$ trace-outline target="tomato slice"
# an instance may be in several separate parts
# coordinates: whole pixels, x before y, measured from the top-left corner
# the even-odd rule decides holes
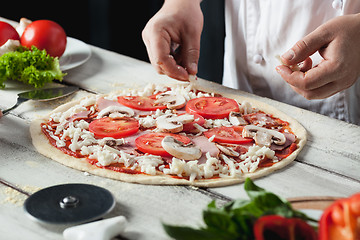
[[[254,230],[255,239],[260,240],[283,239],[296,239],[313,240],[317,240],[317,234],[313,228],[307,223],[301,219],[297,218],[287,218],[277,215],[267,215],[261,217],[255,222],[253,230]]]
[[[180,141],[186,144],[190,143],[191,141],[188,137],[180,135],[169,133],[149,133],[139,136],[135,141],[135,143],[138,149],[142,152],[151,154],[155,155],[159,155],[165,157],[171,157],[171,155],[162,147],[161,143],[163,139],[167,136],[171,136]]]
[[[133,118],[128,117],[124,117],[119,119],[113,119],[109,117],[105,117],[105,118],[96,119],[89,124],[89,131],[93,133],[94,133],[95,137],[100,138],[108,137],[117,138],[121,138],[129,136],[134,134],[138,131],[139,127],[139,124],[137,120]]]
[[[220,119],[225,118],[229,116],[230,112],[237,112],[239,111],[239,107],[237,102],[233,99],[222,97],[203,97],[199,98],[195,98],[188,101],[186,107],[186,111],[189,113],[196,113],[204,117],[204,118],[213,119]]]
[[[192,133],[195,129],[196,131],[196,127],[194,127],[195,122],[196,123],[201,126],[204,125],[205,121],[205,120],[201,115],[194,113],[191,114],[194,115],[194,121],[189,123],[183,124],[183,132],[190,133]],[[180,115],[182,115],[181,113]]]
[[[166,105],[159,105],[155,103],[155,100],[157,100],[153,97],[133,96],[119,96],[118,98],[118,102],[123,105],[131,108],[134,109],[146,111],[155,111],[158,109],[163,110],[161,109],[166,109]]]
[[[242,137],[242,133],[243,127],[241,126],[237,126],[227,127],[223,126],[221,127],[217,127],[204,132],[204,135],[208,138],[210,138],[215,135],[214,139],[212,140],[215,142],[223,143],[238,144],[244,144],[253,142],[253,138],[244,138]]]

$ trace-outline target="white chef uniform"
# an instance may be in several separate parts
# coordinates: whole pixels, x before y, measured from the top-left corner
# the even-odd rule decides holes
[[[223,84],[229,87],[239,89],[313,111],[335,118],[360,125],[360,79],[350,88],[324,100],[307,100],[295,92],[291,88],[280,76],[274,68],[281,63],[274,56],[283,54],[299,40],[314,30],[320,25],[333,18],[342,15],[360,12],[360,0],[225,0],[225,27],[226,31]],[[315,54],[312,58],[315,63],[320,61],[320,56]]]

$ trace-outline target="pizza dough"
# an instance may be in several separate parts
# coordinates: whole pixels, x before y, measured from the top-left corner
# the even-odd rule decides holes
[[[306,130],[294,119],[281,112],[275,108],[265,103],[249,98],[238,95],[218,91],[216,93],[228,98],[235,99],[238,103],[249,102],[252,107],[257,109],[289,123],[291,130],[296,136],[296,142],[297,147],[295,151],[285,158],[268,167],[259,168],[253,172],[244,173],[233,176],[222,176],[224,177],[215,176],[208,178],[196,179],[198,178],[189,179],[189,177],[179,177],[173,174],[165,174],[157,169],[156,175],[141,173],[129,173],[116,171],[100,167],[90,163],[87,158],[80,158],[71,156],[67,154],[50,144],[48,137],[43,133],[41,124],[47,122],[52,114],[57,113],[64,113],[72,107],[79,104],[81,100],[70,102],[60,106],[54,110],[47,116],[33,121],[30,126],[30,131],[33,143],[38,152],[66,166],[100,176],[127,182],[146,184],[173,185],[191,185],[201,187],[214,187],[230,185],[243,182],[248,177],[253,179],[265,176],[275,171],[283,168],[295,159],[306,143]],[[215,90],[201,86],[196,86],[198,90],[211,93]],[[102,95],[102,97],[110,96],[114,96],[114,94]]]

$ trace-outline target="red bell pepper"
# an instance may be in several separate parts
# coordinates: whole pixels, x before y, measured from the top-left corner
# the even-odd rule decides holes
[[[348,198],[338,200],[328,207],[324,212],[320,220],[319,230],[319,234],[320,240],[360,240],[360,193],[358,193]]]
[[[315,230],[308,223],[301,219],[297,218],[287,218],[277,215],[268,215],[260,217],[255,223],[254,226],[254,234],[256,240],[270,240],[274,239],[293,240],[317,240],[317,234]]]

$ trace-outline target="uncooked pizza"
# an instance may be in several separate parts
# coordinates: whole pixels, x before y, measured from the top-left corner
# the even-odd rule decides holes
[[[145,184],[181,185],[191,185],[205,187],[223,186],[242,182],[247,177],[255,178],[267,175],[276,170],[284,167],[296,158],[306,142],[306,131],[297,121],[265,103],[237,95],[228,94],[197,86],[191,83],[182,83],[174,85],[162,86],[151,84],[142,89],[133,89],[105,95],[95,95],[65,104],[57,108],[44,118],[33,121],[30,128],[34,146],[42,154],[67,166],[96,175],[123,181]]]

